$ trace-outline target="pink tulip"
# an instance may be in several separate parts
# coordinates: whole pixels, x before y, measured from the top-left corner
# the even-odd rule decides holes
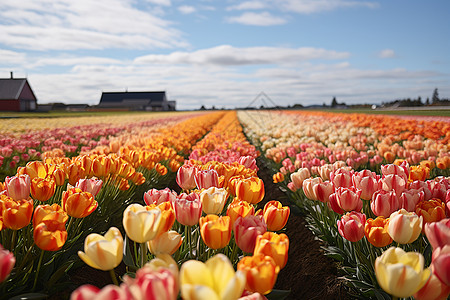
[[[361,196],[362,200],[368,200],[372,199],[372,195],[378,190],[382,187],[381,186],[379,179],[377,177],[373,176],[371,172],[369,174],[371,175],[364,175],[369,173],[361,171],[353,176],[352,181],[353,179],[353,184],[354,186],[362,191]]]
[[[0,245],[0,283],[4,281],[9,275],[15,264],[16,259],[15,258],[13,254],[9,251],[5,249]]]
[[[18,200],[25,200],[29,198],[31,181],[30,176],[25,174],[26,175],[22,175],[10,177],[6,177],[5,182],[6,189],[7,193],[7,195],[17,201]]]
[[[314,192],[313,187],[318,184],[323,182],[321,178],[320,177],[316,177],[314,178],[309,178],[304,180],[302,186],[303,184],[303,191],[306,197],[311,200],[318,200]]]
[[[420,190],[424,192],[424,201],[430,200],[432,198],[432,194],[429,188],[427,183],[423,181],[416,180],[409,184],[409,189],[418,190]]]
[[[317,200],[325,203],[329,202],[329,199],[330,195],[334,193],[335,191],[333,183],[329,181],[324,181],[326,182],[321,182],[317,184],[312,187],[314,195],[316,196],[314,196]]]
[[[205,170],[197,171],[195,175],[194,176],[194,180],[197,187],[197,188],[202,189],[207,189],[211,187],[218,187],[219,181],[219,177],[217,171],[213,169],[209,170]]]
[[[310,178],[311,176],[309,169],[305,168],[301,168],[296,171],[296,172],[291,174],[290,177],[296,189],[299,189],[303,187],[303,181],[306,179]]]
[[[333,183],[336,189],[337,188],[341,187],[345,188],[348,188],[352,186],[352,176],[353,176],[352,172],[345,169],[341,168],[330,174],[330,179]]]
[[[381,172],[384,178],[385,177],[389,175],[397,175],[401,177],[406,181],[408,180],[409,176],[409,164],[405,161],[399,166],[394,164],[382,165],[381,168]]]
[[[333,166],[330,164],[326,164],[318,168],[318,172],[320,177],[325,181],[330,179],[330,175],[333,170]]]
[[[417,292],[413,295],[415,300],[442,300],[447,299],[450,292],[450,287],[442,283],[434,273],[431,274],[424,286]]]
[[[366,219],[365,214],[358,212],[353,211],[347,213],[340,218],[342,219],[337,221],[338,230],[341,236],[348,240],[352,242],[356,242],[360,240],[364,237],[364,230]]]
[[[377,216],[389,217],[391,214],[399,209],[399,203],[395,191],[391,191],[379,190],[374,193],[372,198],[371,205],[371,209],[373,213]]]
[[[128,285],[134,299],[150,299],[173,300],[177,299],[179,289],[177,280],[169,269],[163,268],[156,271],[148,267],[143,267],[136,272],[136,278],[132,278],[127,275],[124,279],[125,283]]]
[[[255,158],[251,156],[241,156],[238,161],[239,164],[243,165],[247,168],[257,171],[260,169],[257,166]]]
[[[257,235],[261,235],[267,231],[267,226],[262,215],[256,216],[252,215],[248,215],[244,217],[238,217],[234,223],[233,227],[235,239],[237,246],[244,252],[248,253],[252,253],[255,247]]]
[[[173,202],[172,204],[174,208],[176,218],[181,225],[192,226],[197,224],[201,216],[202,212],[202,205],[199,194],[194,192],[190,194],[183,193],[178,196]]]
[[[151,189],[146,192],[145,192],[143,197],[146,204],[148,205],[153,204],[158,205],[164,202],[170,201],[168,202],[172,203],[175,198],[176,200],[177,194],[175,191],[170,190],[169,188],[162,189],[164,190]]]
[[[362,207],[362,201],[360,198],[361,190],[353,187],[349,188],[338,187],[334,193],[329,196],[330,203],[333,202],[332,207],[335,206],[339,207],[342,211],[360,211]],[[338,213],[340,212],[334,210]]]
[[[425,233],[431,245],[435,249],[446,245],[450,245],[450,218],[446,218],[438,222],[434,222],[425,224]]]
[[[99,179],[95,179],[91,178],[92,179],[81,179],[76,182],[75,187],[80,189],[84,192],[88,192],[92,194],[95,197],[99,192],[102,186],[103,182],[103,181]]]
[[[433,273],[437,276],[439,280],[448,286],[450,286],[450,252],[442,251],[437,255],[433,255],[433,260],[432,264],[433,266]]]
[[[400,208],[403,208],[408,211],[411,212],[415,211],[415,208],[418,203],[424,201],[424,194],[423,190],[417,190],[409,189],[411,190],[406,190],[401,194],[399,198],[399,202]]]
[[[110,284],[101,289],[91,285],[84,285],[76,289],[71,295],[70,300],[108,300],[112,299],[119,300],[132,300],[133,297],[127,285],[123,284],[119,286],[114,285]]]
[[[440,181],[428,180],[427,182],[429,189],[431,192],[431,198],[437,198],[441,200],[441,201],[445,201],[446,194],[447,190],[446,183],[445,181]]]
[[[398,175],[393,174],[389,174],[389,175],[384,176],[381,180],[382,189],[386,191],[395,191],[396,195],[401,195],[406,188],[406,184],[407,182],[405,179]]]
[[[197,169],[193,166],[182,165],[179,169],[178,168],[176,179],[177,184],[184,190],[188,190],[193,189],[196,187],[195,178],[195,174],[197,173]]]

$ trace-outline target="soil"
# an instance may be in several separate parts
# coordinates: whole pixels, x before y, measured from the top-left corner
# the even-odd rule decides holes
[[[350,299],[347,293],[347,289],[343,280],[337,273],[337,267],[335,261],[325,255],[321,247],[323,244],[318,240],[306,226],[305,220],[301,215],[294,213],[295,209],[291,208],[291,213],[286,228],[286,233],[290,241],[287,264],[280,272],[276,283],[274,289],[285,290],[291,291],[287,299]],[[285,193],[280,190],[277,185],[273,183],[272,176],[269,170],[258,163],[260,169],[257,175],[264,181],[265,191],[265,196],[263,201],[259,206],[264,205],[266,201],[276,200],[280,201],[284,206],[290,206],[290,203]]]
[[[321,248],[322,244],[311,232],[306,226],[305,221],[301,215],[295,213],[292,207],[291,212],[286,228],[286,233],[290,241],[287,264],[280,272],[274,289],[279,290],[291,290],[286,299],[350,299],[343,279],[338,276],[336,262],[330,258],[325,256]],[[111,278],[107,272],[97,270],[85,265],[70,272],[72,287],[63,293],[49,299],[57,299],[68,298],[71,292],[77,287],[84,284],[90,284],[101,288],[108,284],[112,284]],[[262,207],[267,201],[274,200],[278,200],[285,206],[290,204],[286,194],[282,192],[272,180],[272,175],[268,169],[258,163],[260,170],[257,175],[264,181],[265,187],[265,195],[264,199],[257,207]],[[115,269],[116,275],[121,276],[127,271],[123,263]]]

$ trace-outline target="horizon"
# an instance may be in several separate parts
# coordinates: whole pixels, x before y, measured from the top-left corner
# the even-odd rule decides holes
[[[450,98],[450,59],[448,55],[450,30],[450,2],[444,0],[423,2],[418,0],[408,1],[406,5],[402,1],[294,0],[215,1],[211,0],[190,1],[176,0],[101,0],[95,2],[84,0],[75,2],[68,0],[25,0],[18,3],[0,3],[0,78],[9,78],[12,71],[15,78],[27,78],[40,104],[54,103],[98,105],[102,92],[117,92],[166,91],[169,100],[177,100],[177,110],[192,110],[201,107],[245,107],[263,91],[279,106],[330,104],[333,97],[347,104],[379,104],[400,99],[432,98],[434,88],[438,89],[440,98]]]

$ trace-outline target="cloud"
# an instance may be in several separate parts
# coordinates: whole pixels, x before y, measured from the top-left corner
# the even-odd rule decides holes
[[[231,10],[255,10],[268,8],[268,3],[263,1],[244,1],[246,2],[239,3],[239,4],[227,7],[226,10],[230,11]]]
[[[16,64],[21,64],[25,62],[26,58],[26,54],[24,53],[12,51],[8,50],[0,49],[0,66],[8,66]]]
[[[263,26],[281,25],[286,23],[287,21],[286,19],[279,17],[273,16],[268,12],[255,13],[253,12],[246,12],[239,16],[229,17],[226,18],[226,21],[230,23],[237,23],[246,25]]]
[[[280,8],[287,11],[303,14],[319,13],[325,11],[330,11],[342,8],[359,7],[374,8],[378,7],[378,3],[371,1],[357,1],[335,0],[282,0],[277,2]]]
[[[144,0],[147,2],[153,4],[165,6],[171,6],[171,1],[169,0]]]
[[[151,10],[140,10],[132,5],[132,1],[108,0],[79,0],[75,1],[67,0],[42,1],[24,0],[19,2],[10,0],[9,3],[0,2],[0,39],[4,45],[17,48],[40,50],[62,50],[119,48],[127,49],[169,48],[186,46],[188,44],[182,38],[182,34],[174,28],[172,23],[155,15]],[[157,2],[161,5],[170,5],[170,1],[150,1],[153,3]]]
[[[196,8],[192,6],[182,5],[184,6],[179,6],[178,9],[182,14],[190,14],[195,12],[196,10]]]
[[[394,50],[390,49],[385,49],[383,50],[378,53],[378,57],[381,58],[392,58],[396,57],[396,54]]]
[[[239,48],[228,45],[222,45],[216,47],[189,52],[175,52],[165,55],[149,55],[138,57],[134,60],[134,64],[152,64],[156,63],[163,64],[179,64],[202,65],[210,65],[227,66],[277,64],[290,64],[315,59],[343,59],[349,57],[349,52],[339,52],[332,50],[328,50],[317,48],[310,48],[306,47],[298,48],[257,47]]]

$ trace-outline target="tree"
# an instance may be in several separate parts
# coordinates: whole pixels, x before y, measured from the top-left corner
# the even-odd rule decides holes
[[[427,96],[426,103],[424,104],[429,105],[430,103],[430,101],[428,97]]]
[[[438,90],[436,87],[435,89],[432,96],[432,103],[436,103],[439,102],[439,97]]]
[[[331,104],[331,107],[336,107],[338,104],[336,98],[337,97],[333,97]]]

